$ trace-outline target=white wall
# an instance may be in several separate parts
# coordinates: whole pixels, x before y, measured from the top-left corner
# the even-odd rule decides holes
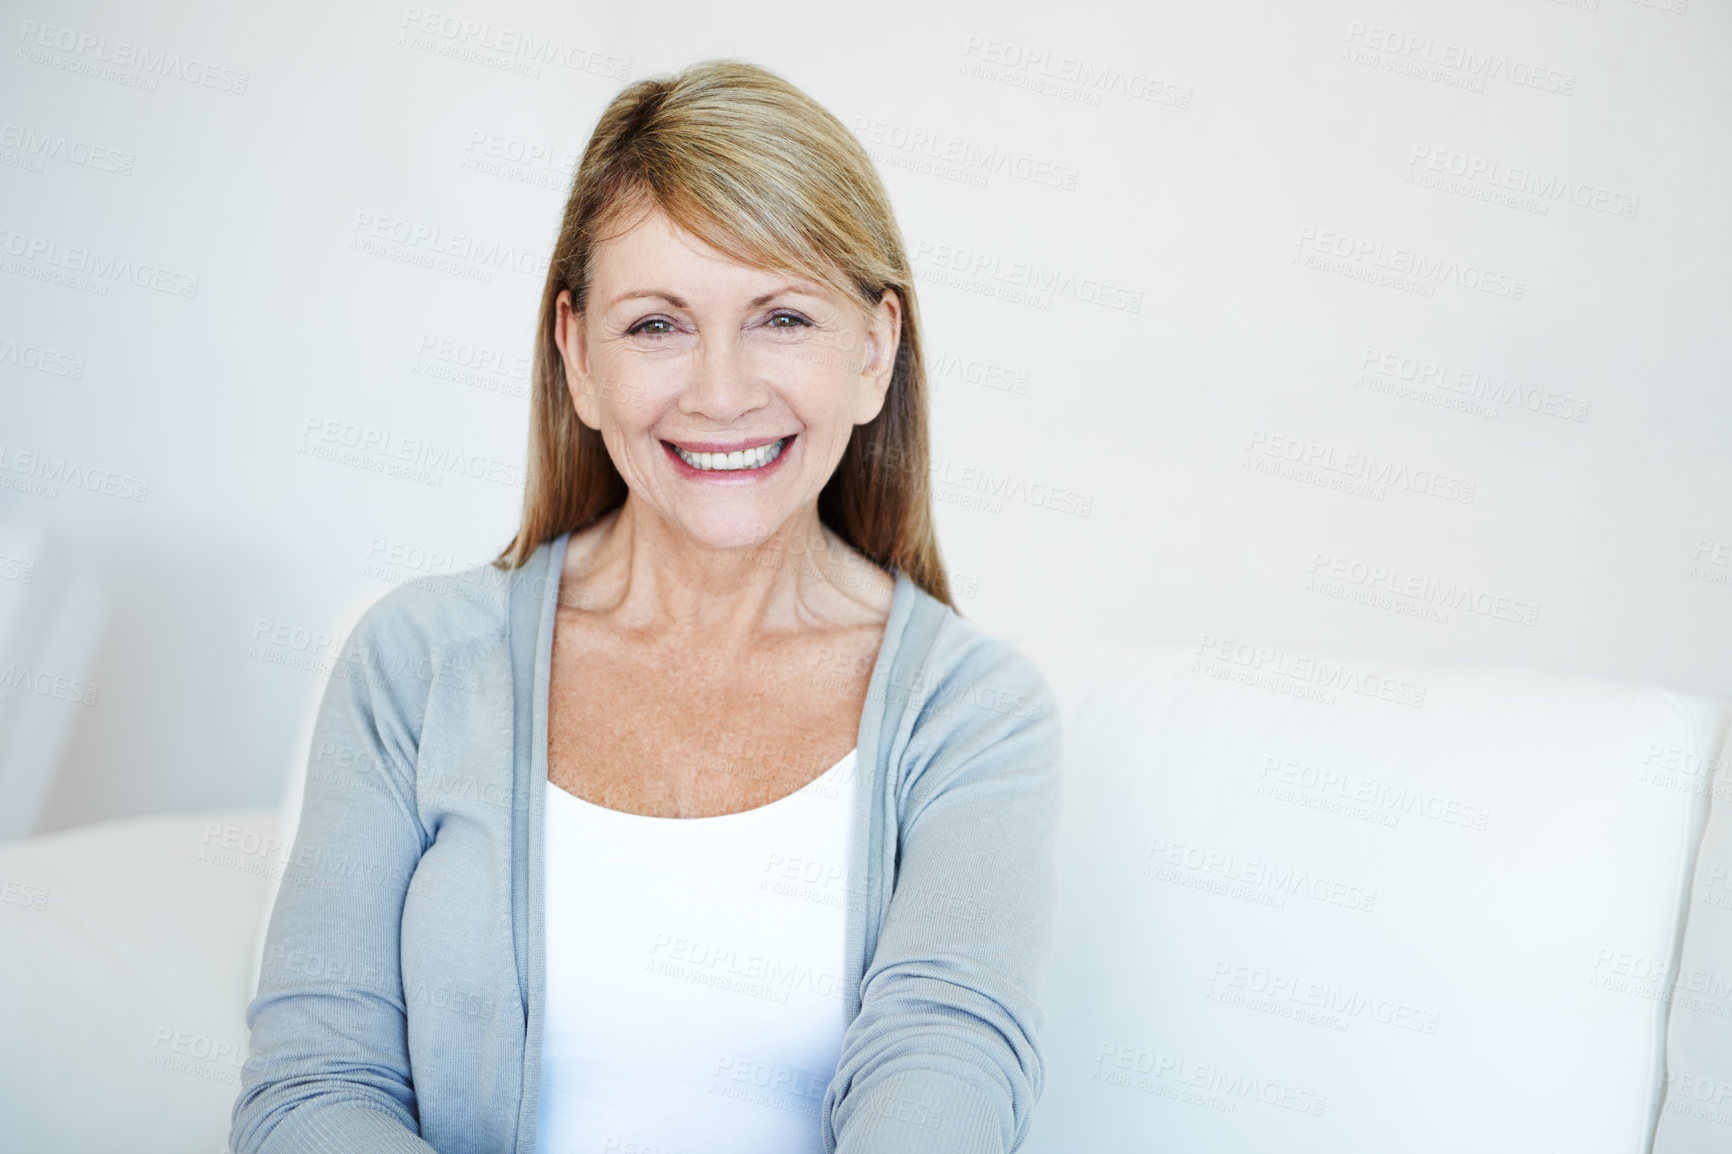
[[[833,9],[735,4],[313,3],[265,8],[5,0],[0,88],[0,503],[43,522],[106,575],[114,605],[98,668],[102,701],[77,724],[45,828],[137,812],[274,803],[309,680],[294,662],[329,656],[259,639],[260,628],[319,631],[357,594],[491,555],[515,528],[533,316],[570,164],[602,106],[626,81],[715,55],[742,55],[780,71],[824,102],[872,147],[913,252],[932,355],[939,526],[965,613],[1011,636],[1235,642],[1436,662],[1518,664],[1732,696],[1732,398],[1727,383],[1732,8],[1710,0],[1474,0],[1465,3],[885,4]],[[456,454],[482,476],[398,477],[305,454],[323,429]],[[396,222],[495,259],[438,258],[434,242],[357,248],[372,221]],[[106,493],[30,475],[32,460],[111,480]],[[1391,592],[1471,589],[1471,601],[1440,613]],[[549,40],[559,59],[509,50]]]

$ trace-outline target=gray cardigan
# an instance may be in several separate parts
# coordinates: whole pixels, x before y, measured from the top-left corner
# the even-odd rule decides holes
[[[371,606],[344,644],[318,713],[299,827],[268,928],[259,990],[246,1013],[252,1044],[232,1113],[231,1148],[240,1153],[291,1151],[535,1154],[544,981],[542,849],[549,671],[557,587],[569,535],[546,543],[510,574],[486,566],[406,583]],[[1062,795],[1060,722],[1051,690],[1036,666],[1008,642],[989,636],[894,570],[895,594],[860,724],[845,909],[845,1028],[839,1065],[821,1105],[825,1154],[1005,1154],[1021,1145],[1044,1084],[1039,995],[1047,965],[1056,897],[1055,836]]]

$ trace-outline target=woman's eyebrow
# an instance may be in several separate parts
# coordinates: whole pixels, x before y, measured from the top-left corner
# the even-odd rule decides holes
[[[638,298],[658,298],[666,301],[674,307],[683,309],[689,307],[688,302],[677,295],[663,290],[642,289],[625,292],[615,297],[609,307],[613,307],[627,300]],[[821,294],[810,286],[797,283],[789,283],[754,298],[748,303],[748,307],[757,307],[779,295],[787,294],[808,296],[817,299],[823,299]]]
[[[610,307],[615,306],[627,300],[638,298],[659,298],[665,300],[677,308],[685,308],[689,305],[684,299],[676,295],[659,290],[634,290],[620,294],[611,302]]]
[[[822,299],[822,294],[810,285],[802,283],[789,283],[753,299],[749,304],[752,308],[760,305],[779,295],[800,295]]]

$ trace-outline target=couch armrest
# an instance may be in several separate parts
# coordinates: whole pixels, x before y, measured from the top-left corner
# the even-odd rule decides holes
[[[161,815],[116,820],[0,843],[0,991],[0,1108],[9,1147],[47,1154],[59,1151],[180,1151],[210,1154],[226,1149],[230,1113],[248,1045],[244,1013],[268,874],[282,865],[276,814],[268,809]]]

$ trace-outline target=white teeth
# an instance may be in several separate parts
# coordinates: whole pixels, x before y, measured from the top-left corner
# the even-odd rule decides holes
[[[786,443],[785,439],[753,449],[726,453],[691,453],[677,446],[673,448],[681,459],[694,468],[706,471],[731,471],[760,468],[772,461],[779,455]]]

